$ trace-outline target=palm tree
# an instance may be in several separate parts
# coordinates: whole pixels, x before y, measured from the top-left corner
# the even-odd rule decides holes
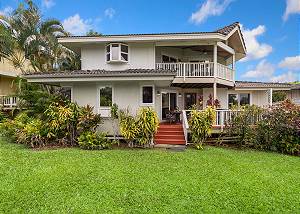
[[[22,72],[25,72],[26,62],[29,62],[31,68],[35,71],[42,72],[56,70],[61,68],[61,64],[64,70],[74,69],[74,63],[78,67],[78,58],[75,53],[59,44],[57,40],[57,36],[62,36],[67,35],[61,23],[55,19],[42,20],[41,14],[37,6],[33,2],[32,0],[25,0],[25,5],[21,3],[15,11],[9,17],[0,16],[0,59],[5,58],[11,62],[15,67],[21,69]],[[69,62],[67,63],[61,63],[63,62]]]

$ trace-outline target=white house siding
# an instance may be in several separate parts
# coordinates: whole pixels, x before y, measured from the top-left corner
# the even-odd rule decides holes
[[[96,101],[97,94],[97,90],[96,83],[85,83],[81,82],[83,83],[79,83],[73,84],[73,86],[72,97],[73,101],[77,102],[80,106],[84,106],[87,105],[94,106],[96,109],[97,103],[97,99]],[[68,85],[66,84],[66,86],[70,86]]]
[[[83,70],[96,69],[114,70],[137,69],[155,69],[155,50],[154,43],[128,43],[129,49],[128,59],[128,63],[121,62],[117,63],[106,63],[106,53],[105,44],[101,44],[90,46],[83,46],[81,49],[81,60],[82,66],[81,64]]]
[[[228,94],[233,93],[239,94],[240,93],[249,93],[250,95],[250,104],[253,105],[262,106],[260,107],[267,106],[269,104],[268,99],[268,90],[230,90],[229,89]]]
[[[226,88],[217,88],[217,99],[219,100],[221,108],[223,109],[227,109],[228,107],[228,89]],[[204,105],[205,107],[208,99],[209,99],[209,95],[213,95],[213,88],[203,88],[203,97]]]
[[[254,101],[251,103],[259,106],[265,106],[269,105],[268,98],[268,91],[266,90],[261,90],[259,91],[253,91],[252,94],[252,100]]]

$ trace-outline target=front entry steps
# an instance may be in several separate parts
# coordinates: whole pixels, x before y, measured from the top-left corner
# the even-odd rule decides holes
[[[159,144],[176,145],[186,145],[184,135],[183,128],[181,124],[160,124],[160,125],[154,139],[155,144]]]

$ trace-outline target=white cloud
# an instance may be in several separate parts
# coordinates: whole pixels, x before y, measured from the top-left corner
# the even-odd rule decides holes
[[[265,43],[260,43],[257,39],[257,37],[262,35],[265,33],[266,29],[267,28],[263,25],[259,25],[259,26],[253,29],[244,29],[243,25],[242,27],[241,27],[245,41],[247,50],[247,56],[240,61],[246,61],[263,58],[270,54],[271,53],[273,49],[272,46],[269,45]]]
[[[194,14],[193,12],[190,18],[190,21],[196,24],[199,24],[204,22],[208,17],[213,16],[219,16],[224,13],[224,12],[229,5],[233,0],[206,0]]]
[[[49,9],[55,5],[55,4],[54,0],[42,0],[42,7],[48,9]]]
[[[108,8],[104,11],[104,15],[110,19],[112,19],[115,15],[116,11],[112,8]]]
[[[286,0],[286,9],[284,14],[282,18],[283,18],[284,21],[287,21],[289,16],[289,15],[294,14],[300,14],[300,0]]]
[[[291,71],[289,71],[289,72],[281,74],[277,76],[272,77],[271,80],[273,82],[293,82],[298,80],[297,75],[297,74]]]
[[[281,68],[284,68],[292,70],[300,70],[300,54],[299,56],[289,57],[284,58],[279,64],[280,69]]]
[[[89,19],[85,20],[81,18],[79,14],[75,14],[74,16],[71,16],[64,20],[63,19],[62,25],[63,23],[64,29],[68,32],[69,32],[74,35],[82,35],[89,31],[91,28],[92,30],[91,20]]]
[[[264,59],[265,60],[261,60],[258,65],[257,65],[255,69],[247,71],[244,75],[241,76],[244,78],[249,78],[253,79],[260,80],[268,78],[271,78],[275,70],[274,66],[270,63],[268,62]]]
[[[13,12],[13,8],[9,6],[6,7],[1,10],[0,11],[0,15],[4,16],[8,16],[9,15]]]

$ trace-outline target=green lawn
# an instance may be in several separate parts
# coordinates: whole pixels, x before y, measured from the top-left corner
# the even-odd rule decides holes
[[[204,151],[188,150],[184,152],[177,152],[158,150],[122,150],[86,151],[74,148],[68,149],[33,151],[22,146],[7,143],[0,139],[0,213],[6,212],[21,213],[27,212],[38,213],[52,212],[59,213],[67,213],[71,212],[80,213],[94,212],[101,213],[178,213],[221,212],[233,213],[244,212],[286,212],[295,213],[300,211],[300,158],[277,154],[252,151],[241,151],[221,148],[207,147]]]

